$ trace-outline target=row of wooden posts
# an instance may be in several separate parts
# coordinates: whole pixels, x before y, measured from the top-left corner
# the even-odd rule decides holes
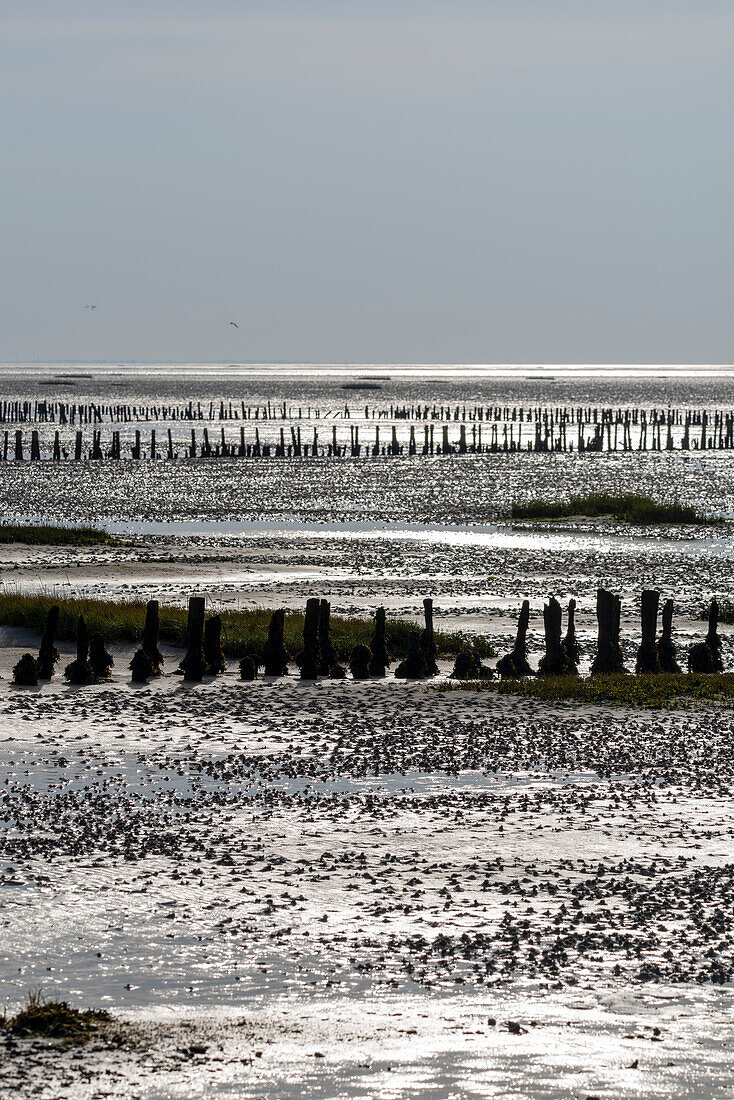
[[[5,430],[0,447],[2,461],[92,461],[130,459],[173,460],[181,458],[256,457],[346,457],[404,455],[480,454],[505,452],[584,453],[677,450],[734,450],[734,417],[727,417],[726,421],[716,421],[710,434],[708,422],[704,423],[700,437],[691,437],[688,431],[676,443],[669,425],[665,439],[659,423],[649,436],[644,425],[635,446],[628,426],[624,424],[622,439],[609,422],[595,425],[592,435],[587,436],[583,425],[579,424],[576,440],[569,438],[564,425],[557,432],[538,421],[531,435],[524,434],[522,425],[493,424],[483,431],[481,425],[473,424],[469,434],[465,424],[460,425],[458,437],[450,438],[448,425],[442,426],[439,437],[432,425],[425,425],[421,439],[411,424],[408,441],[400,441],[395,424],[388,435],[376,425],[373,442],[364,443],[359,426],[350,426],[349,441],[338,437],[336,424],[332,426],[331,439],[324,444],[315,425],[309,439],[299,426],[290,425],[289,436],[282,427],[276,441],[262,440],[257,426],[253,437],[246,439],[244,426],[240,428],[239,439],[228,439],[222,426],[218,438],[205,427],[199,440],[195,429],[191,429],[189,442],[175,441],[170,427],[162,441],[155,428],[151,430],[149,443],[143,443],[141,429],[136,429],[133,437],[123,441],[120,430],[103,439],[102,429],[93,429],[91,440],[85,439],[82,430],[76,430],[72,447],[56,429],[52,442],[42,448],[39,430],[31,430],[29,443],[22,429]]]
[[[450,405],[418,403],[377,406],[352,407],[348,404],[331,407],[310,406],[268,401],[254,405],[239,401],[188,402],[184,405],[155,405],[118,403],[72,403],[60,401],[6,399],[0,402],[0,423],[57,423],[62,426],[71,425],[131,424],[143,422],[347,419],[456,422],[515,422],[519,423],[632,425],[696,427],[732,415],[732,410],[703,408],[571,405]]]
[[[566,634],[562,637],[562,608],[553,596],[544,607],[545,652],[534,674],[528,660],[527,634],[530,615],[529,601],[523,601],[513,648],[498,661],[495,672],[502,678],[579,674],[580,649],[575,630],[575,600],[568,601]],[[178,668],[186,681],[197,682],[225,671],[226,662],[221,645],[222,620],[217,614],[206,618],[204,597],[193,596],[189,599],[186,652]],[[641,642],[636,655],[635,674],[681,673],[672,633],[673,601],[668,598],[662,609],[662,632],[657,636],[660,596],[657,590],[644,590],[641,603]],[[330,638],[330,603],[314,597],[306,602],[302,650],[296,658],[301,680],[340,679],[347,676]],[[602,587],[597,591],[597,650],[590,675],[627,673],[620,638],[621,599]],[[89,635],[82,615],[77,622],[77,656],[63,671],[69,683],[86,684],[108,679],[113,662],[100,633]],[[266,677],[287,675],[291,657],[284,643],[284,609],[273,611],[263,651],[247,653],[238,663],[242,680],[254,680],[261,666]],[[407,654],[394,671],[397,678],[425,679],[438,674],[432,599],[424,599],[424,629],[410,634]],[[14,682],[33,687],[41,680],[50,680],[60,655],[54,644],[60,610],[56,605],[49,610],[38,656],[26,652],[14,668]],[[347,662],[354,679],[383,678],[391,662],[386,636],[386,616],[383,606],[377,609],[370,645],[357,644]],[[147,603],[143,642],[130,661],[131,679],[139,684],[162,674],[163,657],[159,648],[159,601],[152,600]],[[703,641],[692,646],[688,654],[688,671],[707,674],[723,671],[716,600],[711,601],[707,635]],[[494,675],[469,644],[456,657],[452,677],[462,680],[490,679]]]

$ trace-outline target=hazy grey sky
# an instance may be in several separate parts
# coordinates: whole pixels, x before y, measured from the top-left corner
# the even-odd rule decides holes
[[[734,359],[734,4],[721,2],[498,0],[344,0],[340,3],[236,0],[0,0],[1,236],[0,359],[437,361],[730,362]]]

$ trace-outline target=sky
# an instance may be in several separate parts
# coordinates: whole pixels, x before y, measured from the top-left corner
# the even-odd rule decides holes
[[[728,2],[659,0],[423,0],[123,0],[0,0],[0,360],[404,362],[731,363],[734,359],[734,7]]]

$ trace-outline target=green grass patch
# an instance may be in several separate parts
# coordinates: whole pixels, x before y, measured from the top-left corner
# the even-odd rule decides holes
[[[106,642],[136,642],[142,638],[146,606],[142,601],[121,602],[85,599],[61,599],[46,595],[30,595],[0,592],[0,625],[29,628],[37,633],[43,632],[47,611],[56,603],[60,609],[57,639],[74,640],[78,616],[83,614],[89,633],[100,632]],[[249,653],[260,652],[266,640],[272,610],[255,609],[235,611],[220,611],[222,622],[222,648],[227,656],[239,658]],[[372,620],[331,616],[331,639],[339,657],[346,660],[356,644],[369,644],[374,628]],[[435,636],[440,655],[453,655],[470,642],[480,657],[491,657],[494,651],[488,639],[455,632],[436,631]],[[187,611],[183,608],[161,605],[160,610],[160,640],[183,647],[186,642]],[[388,620],[386,626],[388,646],[393,657],[403,657],[407,652],[409,635],[416,630],[416,624],[403,620]],[[285,618],[285,643],[290,653],[295,656],[302,648],[304,614],[290,611]]]
[[[663,708],[698,701],[710,702],[734,699],[734,672],[710,675],[687,674],[631,675],[610,675],[584,678],[569,676],[528,678],[519,680],[453,682],[436,685],[437,691],[492,691],[501,695],[515,695],[550,702],[615,705],[643,708]]]
[[[616,495],[604,494],[592,494],[580,496],[573,496],[566,500],[545,500],[540,498],[512,505],[511,514],[512,519],[539,520],[549,520],[568,519],[579,516],[588,517],[611,517],[617,520],[640,525],[651,524],[703,524],[715,522],[707,518],[695,508],[676,503],[670,504],[662,503],[641,495],[633,494]]]
[[[67,1043],[81,1043],[95,1036],[101,1027],[112,1022],[112,1017],[106,1011],[93,1009],[80,1010],[70,1007],[66,1001],[46,1001],[39,991],[30,994],[27,1005],[13,1017],[3,1016],[0,1025],[5,1030],[18,1037],[43,1037],[63,1040]]]
[[[0,544],[17,543],[32,545],[77,546],[92,546],[96,545],[121,546],[126,544],[102,530],[83,527],[66,527],[51,525],[19,525],[2,523],[0,527]]]

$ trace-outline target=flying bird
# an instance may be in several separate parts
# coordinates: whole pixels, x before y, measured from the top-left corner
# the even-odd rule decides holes
[[[93,310],[96,309],[96,305],[92,304],[93,305],[85,305],[84,309],[89,309]]]
[[[240,327],[238,325],[238,324],[233,321],[231,321],[228,323],[236,328]]]

